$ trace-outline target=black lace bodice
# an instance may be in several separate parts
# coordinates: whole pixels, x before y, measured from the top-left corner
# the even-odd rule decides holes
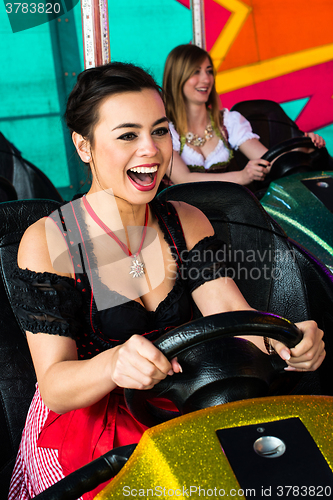
[[[75,271],[75,280],[50,273],[37,273],[27,270],[17,269],[12,278],[14,282],[13,305],[23,329],[35,333],[40,332],[68,336],[76,341],[79,358],[89,358],[104,350],[124,342],[134,334],[144,335],[152,341],[168,330],[191,320],[193,315],[192,291],[205,282],[224,275],[226,264],[224,256],[224,244],[214,236],[205,238],[199,242],[191,251],[187,251],[184,236],[176,210],[171,203],[162,203],[154,200],[150,205],[157,219],[177,265],[177,274],[174,286],[155,311],[148,311],[140,303],[122,296],[115,292],[118,305],[101,310],[97,309],[83,255],[87,250],[87,245],[72,245],[73,236],[78,230],[84,241],[84,220],[73,206],[73,220],[64,219],[60,210],[51,215],[66,239],[70,250]]]

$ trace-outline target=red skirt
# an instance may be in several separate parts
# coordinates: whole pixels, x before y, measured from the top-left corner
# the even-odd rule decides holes
[[[89,407],[73,411],[60,415],[50,411],[37,443],[37,447],[54,448],[58,450],[58,458],[65,476],[104,454],[113,448],[139,442],[140,438],[147,427],[137,421],[130,413],[126,406],[122,390],[116,389],[95,404]],[[83,500],[91,500],[108,483],[104,483],[97,488],[83,496]]]

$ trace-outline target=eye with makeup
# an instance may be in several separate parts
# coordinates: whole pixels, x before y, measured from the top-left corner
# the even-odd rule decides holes
[[[137,138],[137,134],[136,134],[133,132],[127,132],[118,137],[117,139],[127,141],[131,141]]]
[[[159,127],[153,131],[153,135],[162,136],[167,135],[169,132],[169,128],[167,127]]]

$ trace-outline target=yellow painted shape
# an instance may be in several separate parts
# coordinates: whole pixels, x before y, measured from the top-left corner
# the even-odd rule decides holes
[[[240,487],[217,438],[216,430],[280,420],[293,417],[299,417],[315,441],[331,469],[333,469],[333,397],[321,396],[285,396],[253,399],[217,406],[185,415],[147,430],[143,435],[136,449],[124,467],[94,500],[105,500],[139,497],[147,499],[151,497],[170,498],[168,497],[188,498],[184,490],[191,488],[214,489],[223,488],[226,492],[237,491]],[[198,491],[191,495],[193,499],[210,497]],[[228,495],[239,500],[245,498],[241,495]],[[221,494],[214,498],[229,497]]]
[[[245,22],[252,8],[239,0],[213,0],[217,3],[228,10],[232,13],[212,48],[209,52],[217,69],[221,64]]]
[[[332,60],[333,56],[333,44],[329,44],[323,46],[309,49],[291,54],[281,56],[264,61],[218,73],[216,77],[216,87],[218,94],[222,94],[246,87],[258,83],[265,81],[294,72],[303,69]]]

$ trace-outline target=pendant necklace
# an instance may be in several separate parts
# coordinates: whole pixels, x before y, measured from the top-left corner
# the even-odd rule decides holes
[[[83,203],[88,213],[95,222],[117,243],[127,256],[133,257],[132,263],[129,274],[134,278],[141,278],[144,274],[144,263],[140,261],[138,257],[141,251],[147,231],[147,228],[149,212],[148,204],[146,204],[145,221],[141,240],[138,251],[134,254],[130,251],[128,247],[115,235],[111,229],[107,227],[94,211],[86,198],[85,194],[83,197]]]

